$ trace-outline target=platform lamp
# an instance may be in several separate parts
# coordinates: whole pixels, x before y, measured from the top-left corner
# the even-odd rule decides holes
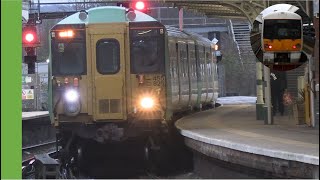
[[[215,38],[213,38],[211,42],[212,42],[212,50],[213,48],[216,52],[218,49],[218,44],[217,46],[218,40]]]
[[[217,62],[220,62],[222,60],[222,56],[221,51],[220,52],[217,42],[218,44],[218,39],[214,38],[213,38],[211,42],[212,42],[211,46],[213,50],[213,52],[212,52],[215,56],[217,58]]]

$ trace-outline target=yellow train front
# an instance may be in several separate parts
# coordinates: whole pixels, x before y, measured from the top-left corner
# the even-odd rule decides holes
[[[298,63],[301,57],[303,42],[302,18],[297,14],[292,12],[284,11],[276,11],[268,14],[263,17],[263,21],[262,26],[263,26],[262,39],[262,49],[264,53],[264,63],[275,63],[279,64],[294,63]]]
[[[115,142],[121,142],[129,138],[145,138],[152,146],[159,141],[154,139],[165,138],[169,128],[173,126],[172,118],[174,114],[194,109],[200,109],[214,104],[218,96],[218,89],[216,63],[212,55],[211,42],[207,39],[203,38],[198,35],[185,33],[173,28],[167,28],[150,16],[134,10],[116,6],[111,7],[101,7],[79,12],[66,18],[53,27],[50,32],[50,58],[49,73],[50,115],[52,122],[56,127],[59,144],[71,160],[73,155],[80,156],[82,140],[93,140],[100,143]]]

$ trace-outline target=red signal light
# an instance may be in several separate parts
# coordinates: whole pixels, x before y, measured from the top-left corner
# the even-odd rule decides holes
[[[30,42],[34,41],[35,38],[33,33],[28,33],[25,35],[25,39],[26,41],[32,43]]]
[[[36,26],[26,26],[23,28],[22,35],[22,39],[23,47],[35,47],[39,45],[37,34],[37,31]]]
[[[269,45],[268,48],[271,49],[272,49],[272,45]]]
[[[135,3],[135,9],[139,10],[140,11],[144,10],[145,8],[145,3],[143,1],[139,1]]]
[[[149,6],[148,2],[145,0],[136,0],[135,2],[135,0],[131,3],[130,4],[130,8],[134,9],[135,10],[139,11],[143,13],[148,14],[151,12]]]

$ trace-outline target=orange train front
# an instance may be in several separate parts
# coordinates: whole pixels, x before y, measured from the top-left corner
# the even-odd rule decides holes
[[[263,17],[262,44],[262,49],[264,53],[264,63],[275,63],[279,64],[294,63],[298,63],[301,57],[303,42],[302,34],[303,36],[302,21],[301,17],[297,14],[292,12],[282,11],[277,11],[270,13]]]

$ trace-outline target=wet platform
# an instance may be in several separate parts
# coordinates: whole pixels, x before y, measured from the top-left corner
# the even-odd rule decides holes
[[[201,112],[182,118],[176,122],[176,126],[184,137],[186,145],[198,152],[212,158],[251,168],[263,170],[269,172],[276,177],[319,178],[319,129],[315,129],[304,125],[295,125],[294,120],[287,116],[274,116],[274,125],[265,125],[264,121],[256,120],[255,104],[244,104],[240,105],[226,105],[210,110]]]
[[[22,112],[22,120],[27,120],[41,118],[49,117],[49,112],[47,111],[34,111],[30,112]]]

